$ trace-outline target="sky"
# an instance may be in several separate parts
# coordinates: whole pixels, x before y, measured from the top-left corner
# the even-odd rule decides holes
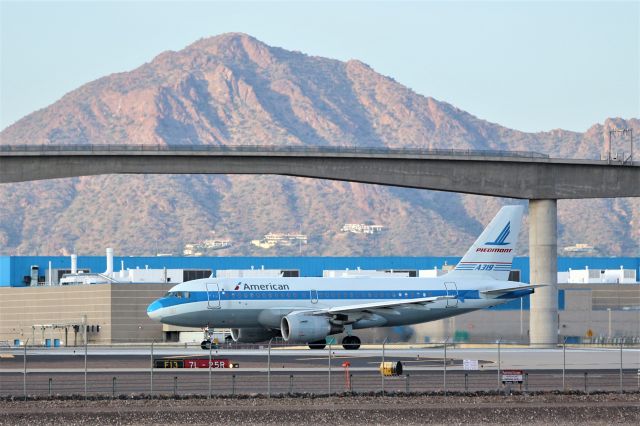
[[[132,70],[166,50],[178,50],[199,39],[227,32],[245,32],[270,45],[341,60],[358,59],[421,94],[445,101],[486,120],[523,131],[544,131],[559,128],[581,132],[609,117],[640,118],[640,1],[613,2],[579,1],[553,2],[531,1],[490,2],[372,1],[256,1],[252,2],[114,1],[0,1],[0,130],[34,111],[46,107],[83,84],[112,73]]]

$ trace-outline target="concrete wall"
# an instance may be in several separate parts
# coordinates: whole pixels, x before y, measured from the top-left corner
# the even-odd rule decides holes
[[[87,333],[88,342],[110,342],[111,307],[110,286],[106,285],[101,286],[0,288],[0,340],[7,340],[11,342],[16,338],[26,342],[28,338],[30,343],[43,344],[43,336],[40,328],[33,330],[32,326],[36,324],[83,324],[83,315],[86,315],[86,325],[101,325],[100,332]],[[64,345],[65,341],[65,333],[63,329],[54,330],[46,328],[44,338],[59,338]],[[67,332],[68,344],[82,344],[83,339],[80,332],[77,338],[73,330],[70,326]]]
[[[564,308],[558,311],[558,342],[562,341],[564,336],[572,336],[587,338],[590,329],[593,337],[623,336],[640,337],[640,311],[637,307],[640,306],[640,285],[614,285],[610,284],[592,285],[581,285],[565,284],[558,287],[564,291]],[[448,337],[453,339],[457,331],[468,333],[470,341],[481,342],[495,341],[500,338],[506,341],[516,341],[529,342],[529,310],[523,309],[522,314],[518,308],[510,310],[482,310],[438,321],[415,326],[415,341],[424,342],[426,337],[432,341],[441,341]],[[617,307],[610,310],[594,308],[594,296],[598,293],[607,294],[609,299],[614,299],[620,302]],[[635,310],[619,308],[625,305],[636,306]]]
[[[111,285],[111,318],[112,342],[128,342],[149,341],[153,340],[162,341],[162,324],[149,318],[146,313],[147,306],[154,300],[160,297],[171,288],[173,284],[135,284],[131,285]]]
[[[41,328],[32,329],[34,324],[68,324],[66,344],[71,345],[76,344],[81,345],[83,341],[82,333],[75,334],[71,325],[83,323],[83,316],[86,315],[86,324],[94,327],[95,331],[87,333],[88,343],[114,343],[158,340],[162,340],[162,325],[149,319],[146,314],[146,308],[150,302],[165,293],[172,285],[127,284],[83,286],[7,288],[0,288],[0,340],[12,343],[15,338],[25,342],[28,338],[30,343],[43,344],[45,339],[58,339],[65,345],[65,330],[46,328],[43,335]],[[98,324],[101,331],[95,330]]]

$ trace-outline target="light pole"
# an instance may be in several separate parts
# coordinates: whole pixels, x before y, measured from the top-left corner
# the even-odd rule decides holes
[[[611,339],[612,335],[612,331],[611,312],[611,308],[607,308],[608,314],[608,339]]]

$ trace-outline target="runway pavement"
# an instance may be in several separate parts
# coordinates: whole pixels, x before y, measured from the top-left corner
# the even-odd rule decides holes
[[[452,369],[462,368],[462,360],[467,359],[484,361],[485,368],[497,368],[498,359],[502,368],[520,368],[529,370],[562,368],[563,365],[578,369],[620,369],[621,359],[624,368],[640,368],[640,347],[616,348],[569,346],[564,350],[560,348],[544,349],[524,347],[480,348],[460,348],[451,346],[446,349],[446,358],[453,361]],[[380,360],[382,356],[382,349],[380,345],[373,347],[364,347],[356,351],[347,351],[338,346],[321,350],[311,350],[303,348],[289,348],[273,347],[270,352],[271,357],[287,365],[303,364],[308,365],[327,359],[331,351],[331,357],[357,363],[366,360]],[[112,360],[123,359],[135,360],[151,356],[151,346],[123,347],[98,347],[88,346],[87,351],[89,357]],[[445,347],[428,348],[396,347],[386,347],[385,356],[419,364],[423,361],[428,364],[427,360],[443,360]],[[255,349],[220,348],[211,351],[213,357],[233,358],[251,364],[265,360],[270,355],[266,346],[256,346]],[[28,348],[26,353],[30,364],[46,358],[48,363],[59,358],[74,358],[84,355],[84,347],[67,348]],[[153,357],[208,357],[209,351],[198,347],[168,346],[156,345],[153,350]],[[22,359],[24,351],[20,348],[2,350],[0,354],[13,356],[13,359]],[[0,358],[0,368],[13,363],[4,358]]]

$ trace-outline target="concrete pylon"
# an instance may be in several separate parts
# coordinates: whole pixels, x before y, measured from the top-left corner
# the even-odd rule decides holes
[[[529,201],[529,220],[530,284],[543,284],[547,287],[536,288],[535,293],[531,296],[530,311],[530,345],[538,347],[547,347],[556,346],[558,339],[558,304],[557,281],[557,199],[538,199]]]

